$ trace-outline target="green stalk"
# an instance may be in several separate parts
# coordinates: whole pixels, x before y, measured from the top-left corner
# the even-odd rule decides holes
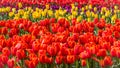
[[[120,64],[120,60],[119,58],[119,63],[117,64]],[[120,65],[117,66],[120,68]]]
[[[65,68],[69,68],[68,64],[65,64]]]
[[[5,63],[4,68],[8,68],[7,63],[6,65]]]
[[[87,68],[90,68],[88,58],[87,60]]]
[[[78,68],[79,66],[79,61],[77,59],[75,68]]]
[[[43,64],[38,63],[37,68],[43,68],[42,65]]]

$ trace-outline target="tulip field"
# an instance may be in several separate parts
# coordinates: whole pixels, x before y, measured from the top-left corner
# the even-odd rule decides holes
[[[120,68],[120,0],[0,0],[0,68]]]

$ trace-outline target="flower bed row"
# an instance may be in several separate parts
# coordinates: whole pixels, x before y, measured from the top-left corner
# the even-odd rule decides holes
[[[3,68],[8,68],[6,67],[13,68],[104,68],[115,67],[117,64],[119,68],[119,66],[120,60],[119,62],[120,54],[120,20],[116,19],[114,24],[106,23],[105,19],[102,19],[102,17],[99,21],[96,17],[93,22],[88,22],[84,20],[78,23],[76,18],[72,19],[70,23],[66,18],[61,18],[57,20],[56,18],[49,18],[51,19],[45,18],[47,19],[41,20],[39,21],[34,23],[29,20],[25,19],[13,20],[1,20],[0,23],[0,67]]]
[[[57,5],[47,4],[44,6],[39,7],[37,6],[32,6],[34,7],[30,6],[29,7],[27,6],[25,7],[21,4],[23,3],[19,3],[18,2],[17,7],[9,7],[11,6],[1,7],[0,10],[0,20],[16,19],[22,18],[24,19],[28,19],[32,21],[32,22],[36,22],[40,20],[42,20],[46,18],[56,18],[58,20],[60,18],[65,18],[69,20],[70,21],[72,20],[70,19],[77,18],[77,21],[80,22],[83,20],[87,20],[89,22],[94,20],[94,18],[98,18],[99,19],[101,18],[106,20],[106,22],[111,23],[115,23],[115,20],[120,18],[120,10],[119,6],[115,5],[111,7],[112,6],[96,6],[91,4],[80,6],[79,6],[75,4],[61,6]]]
[[[111,5],[109,6],[118,5],[120,4],[120,1],[118,0],[64,0],[66,1],[60,0],[1,0],[0,2],[1,6],[12,5],[17,4],[15,3],[21,2],[28,5],[37,5],[35,4],[40,5],[45,5],[49,3],[53,3],[61,5],[64,5],[74,3],[78,3],[79,5],[86,4],[90,4],[97,5],[95,4],[99,5],[103,5],[101,6],[105,5],[103,6]]]

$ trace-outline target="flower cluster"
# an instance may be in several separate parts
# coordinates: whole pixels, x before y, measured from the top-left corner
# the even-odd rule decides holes
[[[24,67],[33,68],[40,68],[38,67],[52,68],[57,67],[62,68],[64,67],[69,68],[73,66],[77,67],[84,67],[91,68],[104,67],[112,66],[113,64],[117,64],[120,62],[118,60],[120,57],[119,48],[120,50],[120,20],[116,20],[114,24],[106,23],[104,19],[101,18],[99,21],[97,18],[93,20],[95,21],[93,22],[88,22],[84,19],[80,24],[75,17],[71,23],[67,20],[64,18],[60,18],[57,22],[56,18],[52,18],[48,19],[40,20],[39,22],[33,23],[29,20],[24,19],[14,20],[9,20],[3,21],[5,20],[0,21],[0,42],[0,67],[5,68],[3,67],[16,68],[26,68]],[[114,62],[113,60],[116,60],[115,63]]]
[[[0,3],[0,68],[112,68],[116,67],[119,68],[120,66],[120,13],[120,9],[119,7],[120,1],[118,0],[67,0],[63,1],[61,0],[1,0]]]
[[[77,21],[80,22],[85,19],[89,22],[94,20],[94,18],[98,18],[99,19],[101,18],[106,20],[106,22],[113,23],[115,23],[115,20],[119,18],[120,18],[120,10],[118,5],[110,6],[99,6],[99,7],[93,4],[82,5],[80,6],[75,4],[65,5],[61,6],[56,4],[50,4],[42,5],[39,7],[40,6],[36,6],[30,7],[32,6],[25,6],[24,8],[23,3],[19,3],[15,4],[18,6],[14,7],[10,7],[6,6],[7,7],[1,7],[0,10],[0,20],[6,19],[4,20],[13,19],[18,19],[22,18],[24,19],[28,19],[34,22],[38,22],[36,21],[42,20],[46,18],[56,18],[57,20],[62,17],[63,17],[69,20],[70,21],[72,20],[70,19],[77,18]]]

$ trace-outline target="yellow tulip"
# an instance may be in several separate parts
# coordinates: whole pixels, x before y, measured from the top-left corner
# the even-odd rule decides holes
[[[107,11],[107,8],[106,7],[102,7],[101,11],[104,11],[102,12]]]
[[[0,12],[2,12],[2,8],[0,8]]]
[[[55,12],[55,15],[59,15],[59,11],[57,9]]]
[[[102,19],[105,19],[105,15],[102,15]]]
[[[14,20],[15,19],[19,19],[20,15],[19,17],[19,14],[15,14]]]
[[[92,5],[90,3],[89,8],[90,9],[92,9]]]
[[[91,20],[90,16],[88,19],[87,17],[87,21],[90,22]]]
[[[80,12],[81,15],[85,13],[84,12]]]
[[[31,10],[32,8],[33,7],[28,7],[28,10]]]
[[[72,18],[71,14],[69,17],[68,15],[68,19],[71,20]]]
[[[100,12],[103,16],[104,12],[103,11]]]
[[[21,15],[25,14],[24,13],[24,10],[20,9],[19,11],[18,9],[18,13]]]
[[[74,6],[72,6],[72,10],[73,10],[77,7]]]
[[[87,17],[90,17],[91,14],[89,10],[86,12]]]
[[[71,15],[71,19],[75,18],[75,16],[73,15]]]
[[[77,22],[80,22],[82,20],[82,16],[78,16],[77,18]]]
[[[63,16],[65,12],[62,10],[60,12],[59,10],[59,15],[62,15]]]
[[[114,9],[117,10],[118,8],[118,6],[114,6]]]
[[[93,12],[91,12],[91,16],[94,17],[95,15],[95,13]]]
[[[29,18],[29,15],[25,14],[24,14],[22,18],[27,19]]]
[[[85,9],[88,10],[89,6],[88,8],[88,4],[87,6],[86,4]]]
[[[64,10],[64,13],[68,12],[66,11],[68,10]]]
[[[48,11],[48,9],[45,9],[44,12],[47,13]]]
[[[43,10],[42,15],[44,18],[46,15],[46,14]]]
[[[86,11],[85,10],[84,6],[83,8],[82,6],[82,12]]]
[[[115,15],[117,12],[117,10],[114,10]]]
[[[19,2],[18,4],[18,8],[22,8],[22,3]]]
[[[112,16],[111,20],[114,21],[117,19],[117,15],[116,14]]]
[[[73,11],[72,14],[73,16],[77,16],[78,14],[78,12],[77,11]]]
[[[35,11],[35,12],[32,13],[32,17],[35,18],[39,18],[40,17],[39,13]]]
[[[63,18],[65,18],[60,16],[59,15],[58,20],[59,20]]]
[[[78,7],[75,7],[75,11],[78,11]]]
[[[42,10],[41,8],[39,11],[40,13],[44,11]]]
[[[14,19],[19,19],[19,17],[14,17]]]
[[[94,18],[98,18],[98,14],[94,14]]]
[[[38,12],[39,12],[39,8],[34,9]]]
[[[16,8],[12,8],[12,12],[16,13],[14,12],[16,12]]]
[[[53,11],[52,10],[48,10],[48,14],[49,16],[53,16]]]
[[[94,7],[94,11],[96,12],[97,11],[97,7]]]
[[[58,19],[59,17],[59,15],[57,14],[55,14],[55,18]]]
[[[14,12],[9,12],[9,17],[12,17],[14,14]]]
[[[117,14],[118,12],[119,14],[120,10],[117,10]]]
[[[2,8],[2,12],[6,12],[6,9],[4,8]]]
[[[108,17],[110,16],[110,11],[106,11],[105,16]]]
[[[46,8],[47,9],[49,9],[49,5],[47,3]]]
[[[10,7],[6,7],[6,11],[9,12],[11,8]]]
[[[71,6],[76,6],[73,4],[71,4]]]

